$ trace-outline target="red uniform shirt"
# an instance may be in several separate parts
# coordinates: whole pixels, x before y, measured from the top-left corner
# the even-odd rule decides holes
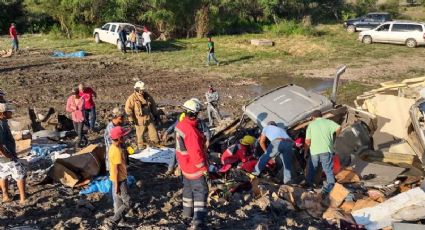
[[[197,120],[192,120],[186,117],[178,123],[175,129],[176,133],[176,157],[183,174],[187,179],[197,179],[204,175],[203,174],[207,172],[207,158],[203,146],[204,139],[202,134],[197,128]]]
[[[240,144],[235,144],[226,149],[224,153],[222,154],[221,159],[223,166],[221,172],[226,172],[230,169],[232,164],[241,162],[242,164],[240,166],[242,169],[248,172],[252,172],[254,169],[255,165],[258,161],[253,157],[253,153],[251,148],[250,150],[247,146]]]
[[[92,88],[88,87],[87,87],[83,89],[85,90],[79,92],[80,97],[84,98],[85,104],[85,109],[92,109],[95,105],[93,98],[95,94],[95,92]]]
[[[9,33],[12,39],[17,39],[17,32],[15,27],[13,26],[12,25],[9,29]]]

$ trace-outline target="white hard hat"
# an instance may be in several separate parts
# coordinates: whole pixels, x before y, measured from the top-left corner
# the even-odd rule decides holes
[[[141,81],[137,81],[134,86],[134,89],[144,90],[145,88],[145,83]]]
[[[125,112],[123,108],[121,107],[116,107],[114,108],[113,108],[112,112],[112,116],[114,117],[118,117],[126,115],[125,114]]]
[[[197,98],[192,98],[189,100],[192,100],[199,104],[202,109],[202,102]]]
[[[196,101],[197,100],[190,100],[186,101],[183,105],[183,109],[184,108],[191,112],[198,113],[201,109],[201,104]]]
[[[10,103],[0,103],[0,112],[2,112],[2,113],[10,111],[10,112],[14,112],[15,110],[14,111],[14,106]]]

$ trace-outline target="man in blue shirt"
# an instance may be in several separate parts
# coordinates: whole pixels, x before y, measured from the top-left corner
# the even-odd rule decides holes
[[[263,149],[264,153],[260,158],[255,167],[255,170],[252,174],[258,177],[263,169],[264,169],[270,158],[277,158],[281,161],[283,169],[283,183],[292,183],[292,174],[293,148],[293,142],[287,133],[283,128],[278,127],[274,121],[270,121],[266,127],[265,126],[263,130],[259,140],[261,148]],[[267,138],[270,142],[269,146],[266,145]]]
[[[105,143],[106,149],[106,153],[105,157],[106,167],[107,171],[109,171],[109,163],[108,156],[109,148],[112,144],[112,140],[110,136],[110,132],[113,128],[117,126],[121,126],[124,121],[125,113],[124,109],[120,107],[116,107],[112,110],[111,119],[111,120],[107,125],[105,129],[104,136]]]

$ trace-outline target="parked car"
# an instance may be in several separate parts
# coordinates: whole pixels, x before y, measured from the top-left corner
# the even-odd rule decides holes
[[[425,24],[421,23],[402,21],[394,21],[385,23],[372,30],[366,31],[360,33],[358,39],[362,42],[366,44],[370,44],[374,42],[384,43],[403,44],[409,47],[413,48],[425,44]]]
[[[369,13],[361,17],[353,19],[350,19],[345,22],[344,21],[344,26],[348,32],[352,33],[357,31],[361,31],[370,30],[375,28],[385,22],[390,21],[392,20],[390,14],[385,12],[372,12],[374,13]]]
[[[118,30],[120,26],[124,27],[128,35],[133,29],[137,29],[136,26],[128,23],[122,23],[110,22],[112,23],[107,23],[100,28],[95,28],[93,34],[96,43],[104,42],[112,44],[117,46],[118,49],[121,50],[121,44],[119,38]],[[137,42],[137,46],[141,47],[143,43],[142,35],[140,32],[136,32],[138,36]],[[131,46],[129,45],[131,44],[127,43],[127,47]]]

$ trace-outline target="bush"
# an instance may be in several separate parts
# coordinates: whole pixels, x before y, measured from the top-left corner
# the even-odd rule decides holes
[[[93,26],[91,26],[80,24],[76,24],[78,25],[73,26],[72,31],[72,37],[75,38],[84,38],[91,37],[93,32]]]
[[[63,36],[63,34],[60,28],[61,27],[56,24],[54,24],[51,28],[49,34],[50,37],[55,38],[62,38]]]
[[[348,21],[346,20],[351,19],[358,17],[357,16],[356,12],[352,11],[353,10],[345,9],[347,10],[343,10],[341,13],[343,22],[344,21]]]
[[[400,16],[399,9],[399,0],[389,0],[379,6],[379,10],[384,11],[385,11],[391,14],[393,18],[396,18]]]
[[[311,26],[305,26],[299,23],[294,20],[285,21],[286,20],[270,26],[265,26],[264,30],[273,33],[277,35],[314,35],[314,36],[318,34],[316,30]]]

